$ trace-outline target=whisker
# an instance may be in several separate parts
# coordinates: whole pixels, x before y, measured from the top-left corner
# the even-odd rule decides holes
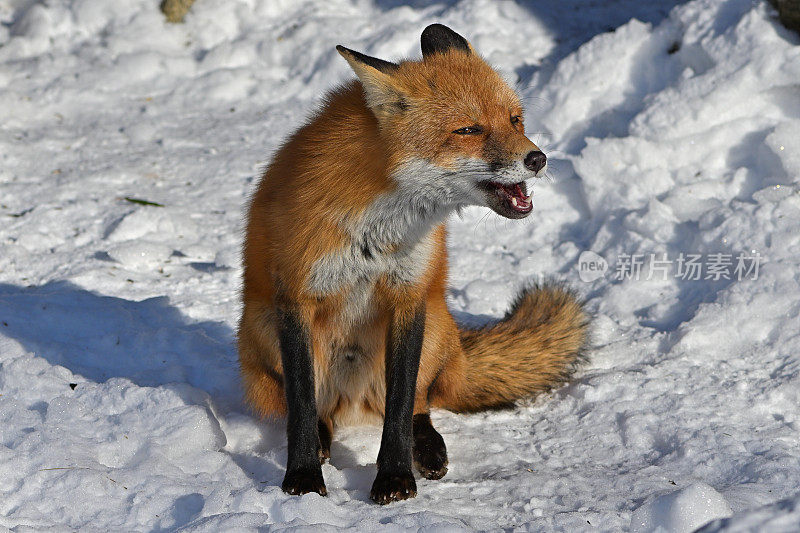
[[[548,157],[547,166],[547,170],[552,170],[560,168],[565,161],[552,157]]]
[[[484,216],[480,218],[473,229],[473,233],[475,233],[478,227],[490,214],[488,211]]]
[[[549,155],[552,157],[556,157],[563,160],[563,159],[567,159],[567,157],[571,154],[567,154],[565,151],[558,149],[553,149],[551,150],[548,148]]]
[[[529,105],[534,106],[530,101],[535,101],[538,109],[544,109],[544,105],[551,106],[553,102],[546,98],[536,95],[523,93],[521,98],[525,107]]]

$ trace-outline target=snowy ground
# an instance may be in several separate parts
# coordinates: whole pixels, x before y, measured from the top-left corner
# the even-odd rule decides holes
[[[716,518],[706,531],[793,531],[800,522],[800,268],[800,39],[778,25],[766,2],[746,0],[640,1],[553,0],[515,3],[491,0],[394,1],[198,0],[184,25],[166,26],[154,0],[0,0],[0,526],[16,530],[219,530],[330,524],[330,529],[481,529],[690,531]],[[519,283],[539,275],[565,279],[583,293],[595,318],[591,362],[569,386],[513,410],[466,416],[437,411],[433,417],[450,450],[450,471],[442,481],[419,480],[418,498],[381,508],[367,501],[381,432],[375,427],[342,430],[324,471],[330,496],[288,497],[278,488],[285,465],[284,427],[255,420],[241,403],[233,337],[237,317],[242,209],[261,166],[285,135],[299,125],[325,90],[351,74],[333,47],[338,43],[389,59],[417,55],[420,29],[436,20],[452,26],[515,82],[528,105],[527,129],[551,157],[552,179],[534,185],[535,213],[524,223],[506,221],[477,208],[451,221],[452,309],[465,321],[501,315]],[[680,254],[701,254],[702,280],[685,279],[678,270]],[[736,278],[738,255],[758,259],[759,272]],[[609,265],[594,281],[578,269],[581,255],[585,264]],[[727,258],[729,279],[703,279]],[[650,253],[671,263],[650,276]],[[625,260],[645,263],[638,279]],[[131,203],[125,197],[145,199],[164,207]]]

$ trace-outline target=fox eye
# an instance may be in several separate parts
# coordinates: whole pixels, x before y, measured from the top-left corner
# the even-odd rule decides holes
[[[516,125],[520,123],[521,121],[521,116],[517,115],[514,115],[510,117],[510,121],[512,125]]]
[[[454,130],[452,133],[460,135],[475,135],[483,133],[483,129],[479,126],[475,125],[474,126],[464,127]]]

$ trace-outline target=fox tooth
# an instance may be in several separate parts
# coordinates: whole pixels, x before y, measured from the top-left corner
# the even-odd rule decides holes
[[[518,202],[516,197],[512,197],[512,203],[514,207],[516,207],[518,206]]]

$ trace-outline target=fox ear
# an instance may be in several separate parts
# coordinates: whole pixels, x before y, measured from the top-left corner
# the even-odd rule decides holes
[[[402,92],[391,75],[399,68],[398,64],[372,57],[338,45],[336,49],[347,61],[361,82],[366,96],[367,104],[379,119],[385,116],[405,109],[407,105]]]
[[[428,26],[423,30],[421,37],[421,47],[424,58],[437,53],[444,53],[452,49],[460,50],[469,54],[474,50],[466,39],[445,25],[436,23]]]

